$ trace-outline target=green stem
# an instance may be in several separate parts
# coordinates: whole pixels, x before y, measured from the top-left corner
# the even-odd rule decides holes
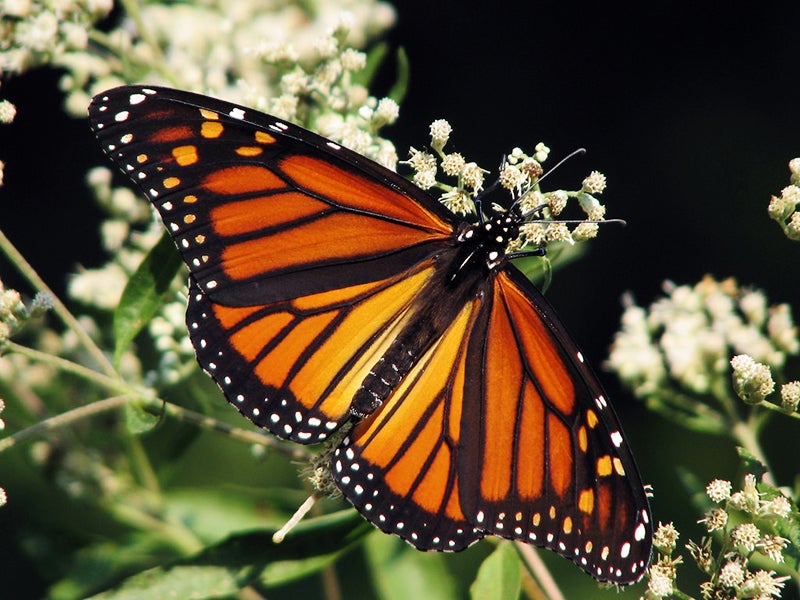
[[[737,421],[732,425],[731,434],[735,440],[747,450],[766,467],[766,471],[763,477],[764,482],[772,486],[776,485],[767,459],[759,443],[755,432],[750,424],[742,421]]]
[[[175,404],[165,402],[157,407],[158,412],[154,412],[155,406],[149,403],[145,408],[156,415],[162,413],[182,421],[194,424],[202,428],[222,433],[240,441],[266,447],[279,452],[293,459],[307,461],[311,455],[309,451],[295,444],[287,444],[268,434],[234,426],[219,420],[185,408]]]
[[[23,256],[0,229],[0,249],[17,269],[37,291],[46,293],[50,295],[54,304],[54,311],[69,329],[74,332],[82,344],[94,359],[105,374],[110,377],[115,377],[116,373],[113,366],[98,346],[68,309],[39,276],[33,267],[27,262]]]
[[[185,557],[196,553],[203,549],[203,544],[189,529],[157,518],[127,503],[115,502],[107,504],[106,508],[120,521],[143,531],[154,532],[181,552]]]
[[[150,62],[147,66],[153,68],[167,81],[176,83],[174,72],[169,69],[167,62],[161,47],[158,43],[158,41],[147,26],[141,15],[139,3],[134,0],[121,0],[122,5],[129,18],[134,22],[137,31],[142,40],[150,47],[154,60]]]
[[[51,431],[100,413],[118,409],[137,397],[133,395],[121,395],[108,398],[79,407],[47,419],[0,440],[0,453],[26,440],[46,431]]]
[[[122,404],[135,399],[144,403],[144,408],[149,412],[158,416],[165,414],[180,420],[223,433],[241,441],[271,448],[294,459],[305,460],[309,459],[309,454],[305,449],[282,443],[277,439],[262,433],[237,427],[152,396],[148,391],[138,389],[122,380],[109,377],[68,360],[8,341],[5,346],[8,350],[90,381],[126,399]],[[41,430],[40,426],[55,419],[65,419],[64,423],[70,423],[102,411],[107,410],[106,405],[93,409],[98,403],[92,404],[74,409],[20,432],[14,436],[0,440],[0,452],[5,448],[3,444],[32,428],[37,432]],[[150,479],[143,472],[143,483]],[[23,439],[27,439],[28,434],[24,434]],[[57,424],[63,423],[57,420]]]
[[[108,376],[69,360],[21,345],[14,342],[8,341],[4,347],[10,351],[27,357],[35,361],[50,365],[59,370],[80,377],[118,394],[131,394],[137,392],[130,385],[116,376]]]
[[[514,543],[516,549],[528,571],[531,574],[546,598],[550,600],[565,600],[565,597],[561,591],[549,570],[542,560],[537,551],[531,545],[516,541]]]
[[[765,400],[758,404],[759,407],[764,408],[771,411],[779,413],[786,417],[800,420],[800,412],[795,411],[789,412],[781,406],[769,401]]]
[[[133,469],[137,475],[139,483],[150,492],[157,495],[160,494],[161,488],[154,470],[143,448],[139,437],[128,433],[127,438],[127,445],[132,463]]]

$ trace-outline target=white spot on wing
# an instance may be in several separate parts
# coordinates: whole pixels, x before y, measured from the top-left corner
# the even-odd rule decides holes
[[[613,431],[610,436],[611,440],[614,445],[614,446],[619,448],[622,444],[623,442],[623,438],[620,432],[618,431]]]

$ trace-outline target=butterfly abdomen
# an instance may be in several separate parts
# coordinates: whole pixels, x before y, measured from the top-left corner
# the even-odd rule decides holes
[[[357,417],[364,418],[370,415],[388,398],[414,366],[422,355],[442,333],[427,311],[422,310],[412,317],[399,336],[392,342],[387,351],[370,370],[356,394],[351,405],[350,412]]]

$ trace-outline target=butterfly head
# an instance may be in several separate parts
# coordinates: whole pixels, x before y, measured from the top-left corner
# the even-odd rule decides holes
[[[504,262],[509,244],[519,236],[519,227],[520,219],[516,211],[512,210],[504,213],[499,213],[492,218],[481,223],[465,227],[457,236],[458,241],[468,246],[470,250],[470,258],[483,261],[487,270],[494,270]]]

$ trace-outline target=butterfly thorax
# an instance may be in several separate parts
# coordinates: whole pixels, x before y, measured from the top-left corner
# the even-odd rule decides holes
[[[371,414],[388,398],[436,340],[440,339],[449,325],[453,323],[459,313],[471,302],[480,302],[491,281],[491,273],[497,270],[506,260],[506,247],[519,233],[517,216],[510,212],[478,224],[464,224],[455,231],[451,251],[438,255],[434,260],[443,262],[442,268],[436,270],[437,275],[431,279],[420,293],[402,330],[392,343],[388,351],[381,356],[373,366],[356,394],[350,409],[352,414],[361,419]],[[444,289],[452,301],[445,304],[439,301]]]
[[[496,215],[493,219],[474,225],[467,225],[456,232],[456,238],[460,245],[460,251],[466,257],[464,262],[456,265],[456,270],[451,274],[455,279],[470,269],[481,268],[491,271],[501,265],[505,259],[508,245],[519,235],[519,215],[513,210],[506,213]]]

